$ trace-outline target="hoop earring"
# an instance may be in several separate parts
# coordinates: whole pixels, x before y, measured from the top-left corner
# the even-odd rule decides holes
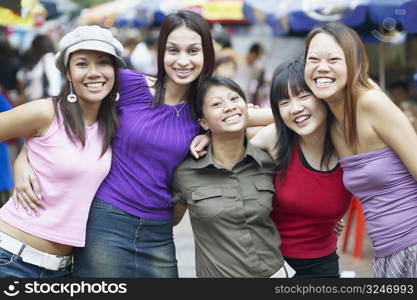
[[[68,94],[67,99],[67,101],[71,103],[75,103],[77,101],[77,97],[73,90],[72,84],[70,80],[69,84],[70,86],[70,94]]]
[[[120,97],[120,95],[117,91],[116,93],[115,100],[116,102],[119,101]]]

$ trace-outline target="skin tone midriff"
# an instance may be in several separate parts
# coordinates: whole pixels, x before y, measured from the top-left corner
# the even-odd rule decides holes
[[[46,240],[27,233],[23,231],[18,229],[15,227],[8,224],[0,219],[0,230],[10,235],[28,245],[43,252],[62,256],[69,255],[74,247]]]

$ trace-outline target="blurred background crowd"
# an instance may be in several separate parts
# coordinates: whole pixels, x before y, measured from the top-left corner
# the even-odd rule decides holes
[[[249,101],[262,107],[268,107],[270,82],[275,67],[284,61],[302,54],[304,37],[311,28],[324,22],[338,21],[350,26],[358,32],[365,43],[370,61],[370,75],[390,96],[395,103],[404,110],[410,120],[417,129],[417,0],[203,0],[0,0],[0,112],[34,99],[57,94],[61,87],[62,79],[53,62],[57,44],[62,36],[77,25],[94,24],[109,28],[125,46],[125,59],[129,68],[149,74],[156,74],[156,47],[159,27],[165,15],[178,9],[188,9],[201,13],[211,26],[216,50],[216,74],[232,78],[242,86]],[[11,166],[22,142],[17,139],[0,144],[0,201],[6,201],[13,186]]]

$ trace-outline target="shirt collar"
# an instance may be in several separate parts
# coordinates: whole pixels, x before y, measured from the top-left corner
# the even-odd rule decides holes
[[[205,168],[211,165],[215,166],[213,167],[218,167],[215,163],[213,157],[213,149],[212,144],[210,144],[207,151],[207,154],[203,157],[197,160],[196,163],[195,167],[199,169]],[[244,158],[242,160],[248,157],[249,156],[253,158],[260,167],[262,167],[262,158],[259,152],[259,151],[263,151],[257,149],[249,143],[245,137],[245,145],[246,145]]]

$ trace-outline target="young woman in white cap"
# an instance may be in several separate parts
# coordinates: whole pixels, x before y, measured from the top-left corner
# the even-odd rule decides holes
[[[85,245],[86,225],[91,202],[99,186],[109,172],[111,163],[111,151],[110,144],[115,134],[118,122],[115,106],[118,97],[117,68],[124,65],[121,55],[124,46],[112,36],[111,31],[95,26],[81,26],[64,36],[60,43],[60,51],[56,56],[55,65],[66,76],[66,83],[57,97],[37,100],[0,114],[0,141],[15,137],[25,137],[28,157],[30,164],[37,176],[42,194],[42,205],[45,210],[37,210],[36,213],[27,212],[19,202],[10,200],[0,210],[0,277],[47,277],[52,278],[69,276],[73,247],[81,247]]]

